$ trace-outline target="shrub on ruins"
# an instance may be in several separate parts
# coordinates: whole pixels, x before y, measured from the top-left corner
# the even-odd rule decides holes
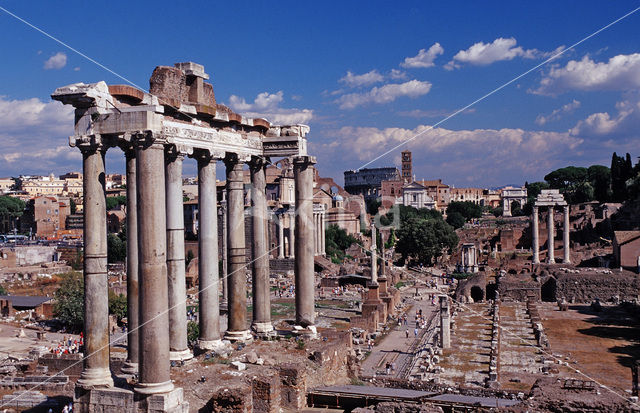
[[[187,339],[189,344],[193,346],[197,341],[199,337],[199,326],[198,322],[192,321],[188,321],[187,328]]]
[[[454,228],[441,219],[432,219],[410,218],[403,224],[397,233],[399,238],[396,244],[396,252],[401,253],[403,261],[409,260],[417,264],[431,265],[441,256],[446,252],[450,252],[458,245],[458,237],[455,233]]]
[[[0,295],[8,295],[8,292],[4,286],[0,285]]]
[[[470,220],[474,218],[481,218],[483,210],[482,206],[470,201],[455,201],[450,203],[447,207],[447,215],[458,214],[464,218],[465,222]]]
[[[55,300],[54,309],[54,316],[60,320],[66,327],[73,331],[79,331],[83,328],[84,314],[84,282],[82,274],[78,272],[69,272],[71,273],[62,274],[60,286],[54,295]]]
[[[112,210],[116,208],[121,205],[126,205],[126,196],[117,196],[113,197],[107,197],[106,200],[106,209],[108,210]]]

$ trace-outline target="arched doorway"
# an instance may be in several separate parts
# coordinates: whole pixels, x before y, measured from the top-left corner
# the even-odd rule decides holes
[[[482,288],[478,286],[473,286],[470,291],[471,298],[473,299],[473,302],[480,302],[484,300],[484,292]]]
[[[541,300],[547,302],[555,302],[557,299],[556,295],[557,289],[557,283],[555,278],[550,276],[541,286]]]

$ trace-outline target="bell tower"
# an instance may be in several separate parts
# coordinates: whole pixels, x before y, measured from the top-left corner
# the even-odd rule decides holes
[[[409,184],[412,180],[412,154],[410,150],[405,150],[401,152],[402,158],[402,179]]]

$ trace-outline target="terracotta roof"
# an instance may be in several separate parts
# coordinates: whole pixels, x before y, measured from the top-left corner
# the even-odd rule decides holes
[[[616,240],[618,245],[621,245],[640,237],[640,231],[614,231],[614,236]]]

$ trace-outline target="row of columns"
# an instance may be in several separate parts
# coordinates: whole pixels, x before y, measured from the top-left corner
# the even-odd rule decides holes
[[[554,220],[554,206],[548,206],[547,228],[548,232],[548,248],[547,263],[555,263],[555,250],[554,239],[555,235]],[[570,263],[570,235],[569,212],[569,206],[564,204],[563,209],[563,263],[568,264]],[[534,206],[533,209],[532,225],[533,247],[533,264],[540,264],[539,251],[539,236],[538,217],[539,215],[538,206]]]
[[[131,145],[126,147],[127,201],[128,356],[123,371],[140,374],[135,390],[142,394],[166,393],[172,390],[169,360],[192,358],[187,341],[186,295],[184,244],[184,223],[182,193],[182,166],[185,154],[166,146],[151,135],[133,136]],[[77,385],[88,388],[113,386],[109,364],[106,204],[104,183],[105,169],[104,157],[107,147],[98,136],[92,136],[89,144],[79,146],[83,153],[85,258],[84,263],[85,315],[84,319],[85,349],[84,368]],[[199,312],[200,332],[198,347],[203,350],[215,349],[222,344],[220,331],[217,221],[216,164],[223,154],[216,156],[207,151],[197,151],[192,155],[198,162],[199,220]],[[226,338],[233,340],[246,340],[251,338],[246,322],[246,268],[244,225],[243,162],[233,153],[224,157],[227,172],[226,241],[228,248],[228,302],[229,324]],[[313,157],[303,156],[294,159],[297,214],[296,236],[301,241],[296,244],[296,321],[305,328],[315,322],[314,303],[312,177]],[[260,334],[271,331],[266,207],[265,184],[265,158],[253,157],[249,163],[252,183],[253,233],[253,330]]]

